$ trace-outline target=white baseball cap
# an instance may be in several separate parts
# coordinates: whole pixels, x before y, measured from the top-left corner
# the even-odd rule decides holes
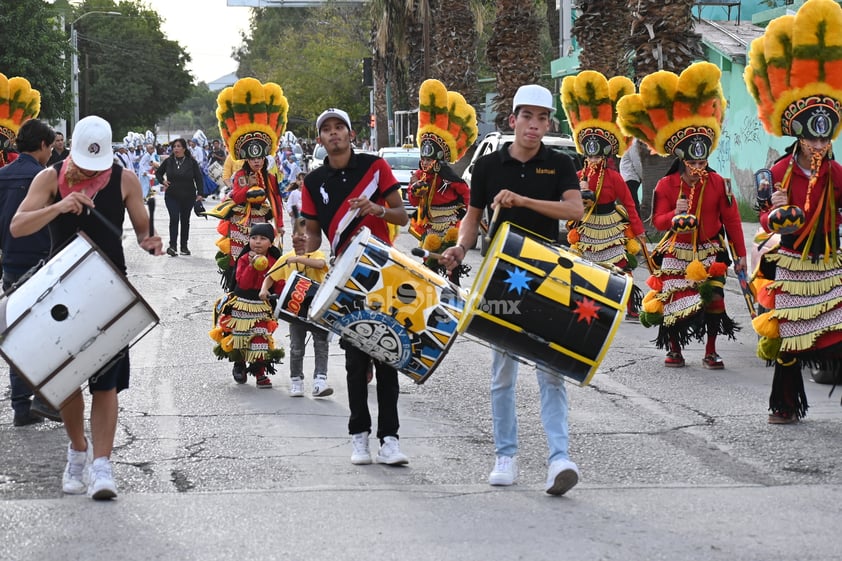
[[[513,113],[519,106],[526,105],[541,107],[554,111],[553,98],[551,92],[546,88],[542,86],[533,84],[521,86],[517,91],[513,99]]]
[[[70,153],[74,163],[81,168],[91,171],[101,171],[111,168],[114,157],[112,147],[112,131],[109,123],[100,117],[96,116],[88,116],[79,121],[74,128]]]
[[[335,108],[329,108],[320,114],[316,122],[317,131],[320,131],[322,124],[329,118],[337,118],[345,123],[349,131],[352,130],[350,119],[346,111]]]

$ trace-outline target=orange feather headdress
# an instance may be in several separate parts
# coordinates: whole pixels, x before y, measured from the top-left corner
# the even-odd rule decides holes
[[[658,71],[643,78],[638,93],[625,96],[617,102],[618,121],[623,132],[640,139],[662,156],[674,155],[683,160],[707,160],[717,145],[726,107],[726,102],[720,82],[721,72],[717,66],[708,62],[697,62],[687,68],[679,75],[666,71]]]
[[[7,78],[4,74],[0,72],[0,151],[10,148],[16,137],[20,126],[26,121],[39,115],[41,101],[40,92],[32,88],[30,83],[27,79],[20,77]]]
[[[286,129],[288,108],[288,101],[279,85],[272,82],[263,83],[253,78],[242,78],[233,85],[222,90],[218,96],[216,113],[220,132],[232,158],[238,160],[261,157],[273,154],[277,148],[279,139]]]
[[[752,42],[749,53],[749,64],[745,70],[744,77],[748,90],[758,104],[758,115],[766,131],[776,136],[792,136],[802,138],[836,138],[839,133],[840,114],[842,110],[842,9],[834,0],[809,0],[803,4],[795,15],[784,15],[771,21],[763,35]]]
[[[628,78],[623,76],[615,76],[609,80],[599,72],[588,70],[574,76],[565,77],[561,86],[562,106],[572,128],[577,150],[586,156],[608,156],[613,155],[622,156],[630,142],[629,136],[622,133],[617,122],[616,104],[623,96],[635,93],[634,83]]]
[[[478,130],[475,109],[467,103],[463,96],[457,92],[447,90],[443,83],[437,80],[429,79],[422,83],[419,92],[419,108],[417,142],[420,148],[421,157],[451,163],[458,161],[477,138]]]

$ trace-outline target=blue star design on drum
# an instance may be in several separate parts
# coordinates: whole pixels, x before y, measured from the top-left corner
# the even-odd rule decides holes
[[[508,278],[503,281],[509,286],[508,292],[517,291],[518,295],[521,295],[523,290],[530,288],[529,283],[534,277],[529,276],[525,270],[515,267],[513,271],[508,271]]]

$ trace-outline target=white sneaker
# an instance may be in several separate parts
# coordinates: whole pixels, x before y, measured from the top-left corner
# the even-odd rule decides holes
[[[362,432],[364,433],[351,434],[351,440],[353,451],[351,457],[351,463],[357,465],[365,465],[373,463],[369,448],[369,432]]]
[[[545,490],[548,494],[555,495],[562,495],[571,489],[578,483],[579,475],[579,471],[577,465],[572,461],[565,459],[561,459],[551,463],[548,469],[547,481]]]
[[[91,441],[86,439],[87,447],[86,451],[75,451],[68,443],[67,460],[66,467],[62,479],[62,487],[64,493],[77,495],[86,493],[88,485],[88,470],[93,458],[93,453]]]
[[[313,397],[326,397],[332,395],[334,391],[331,387],[329,387],[325,378],[319,377],[314,378],[314,383],[312,393]]]
[[[291,381],[289,393],[290,397],[301,397],[304,395],[303,388],[303,378],[291,378]]]
[[[383,443],[380,447],[377,457],[377,462],[389,465],[404,465],[409,463],[408,457],[401,452],[398,438],[391,436],[386,436]]]
[[[495,465],[488,478],[489,484],[493,486],[510,486],[516,481],[518,474],[517,462],[515,457],[509,456],[497,455]]]
[[[88,489],[88,496],[95,500],[103,500],[112,499],[117,497],[117,490],[116,485],[113,479],[111,461],[106,457],[101,457],[94,460],[89,469],[90,473]]]

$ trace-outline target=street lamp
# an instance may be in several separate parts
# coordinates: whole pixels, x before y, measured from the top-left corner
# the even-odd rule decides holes
[[[73,118],[68,131],[70,136],[76,124],[79,120],[80,105],[79,104],[79,84],[78,79],[79,75],[78,60],[78,38],[75,24],[82,19],[87,16],[95,14],[108,15],[124,15],[120,12],[112,11],[91,11],[82,14],[70,23],[70,40],[72,48],[71,59],[71,91],[73,103]]]

